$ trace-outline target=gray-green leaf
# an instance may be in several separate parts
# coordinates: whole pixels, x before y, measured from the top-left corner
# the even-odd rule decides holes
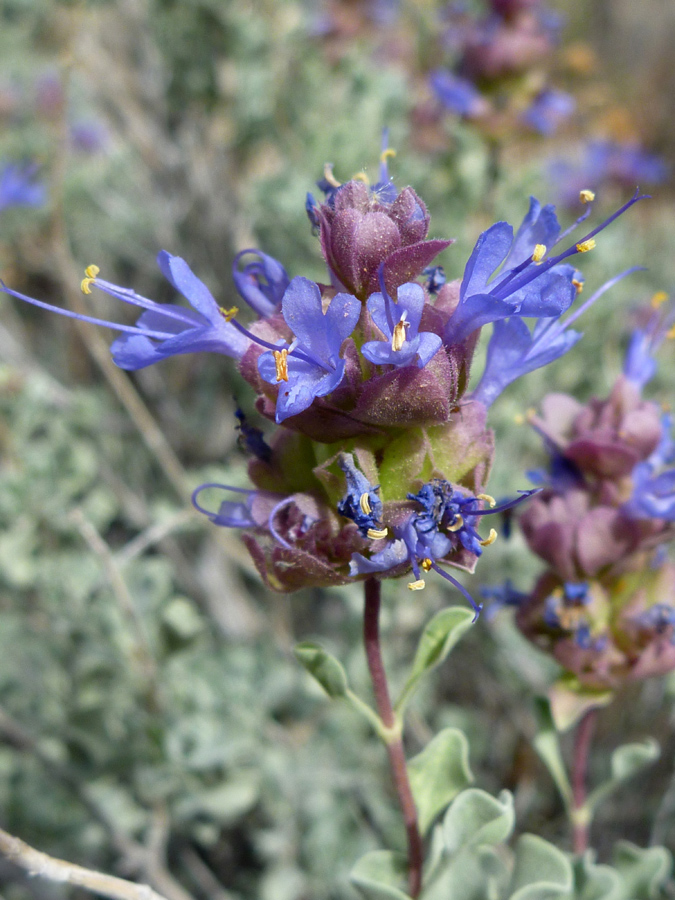
[[[469,765],[469,748],[467,739],[461,730],[453,728],[446,728],[436,735],[422,751],[407,764],[412,789],[418,811],[420,831],[425,834],[434,820],[453,799],[474,780]]]
[[[510,900],[554,900],[571,895],[573,880],[572,866],[566,856],[554,846],[538,836],[524,833],[519,839],[516,846],[514,867],[508,894]]]
[[[463,607],[449,607],[437,613],[426,626],[420,640],[410,674],[396,708],[401,711],[425,674],[446,659],[451,651],[473,622],[474,616],[471,611]]]
[[[445,816],[443,827],[446,848],[449,853],[454,853],[464,847],[482,844],[496,844],[506,839],[511,832],[514,824],[513,798],[509,791],[502,791],[497,799],[479,789],[469,788],[456,797]]]
[[[611,861],[623,878],[626,885],[626,895],[633,900],[655,900],[661,894],[661,889],[669,879],[673,866],[673,859],[671,854],[666,848],[657,846],[645,849],[640,848],[627,841],[619,841],[615,846]]]
[[[314,678],[331,698],[340,698],[346,695],[348,688],[348,682],[346,673],[340,662],[317,643],[309,642],[303,642],[296,645],[294,652],[297,659]]]
[[[366,854],[356,863],[350,875],[350,880],[367,900],[410,900],[409,896],[404,889],[407,870],[407,861],[404,855],[388,851],[373,851]]]

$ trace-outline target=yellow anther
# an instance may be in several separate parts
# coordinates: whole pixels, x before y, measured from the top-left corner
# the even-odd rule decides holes
[[[669,299],[668,294],[664,291],[658,291],[653,295],[651,299],[650,304],[652,308],[657,309],[664,303]]]
[[[580,191],[579,197],[581,204],[586,204],[590,203],[594,201],[596,196],[594,192],[588,189],[584,189]]]
[[[594,238],[591,238],[587,240],[576,244],[576,248],[578,252],[583,253],[587,252],[595,248],[596,242]]]
[[[333,164],[327,162],[324,166],[324,178],[331,186],[336,188],[341,186],[341,182],[336,179],[333,173]]]
[[[431,558],[423,558],[420,563],[421,568],[426,572],[430,571],[433,564]]]
[[[521,413],[517,413],[514,417],[514,423],[517,425],[522,425],[526,422],[525,416]]]
[[[422,579],[415,581],[407,584],[408,589],[412,591],[416,591],[421,590],[425,588],[425,581]]]
[[[367,532],[368,537],[373,540],[383,539],[388,536],[388,531],[386,527],[379,529],[369,528]]]
[[[283,349],[279,351],[275,350],[273,352],[276,368],[276,378],[277,382],[288,381],[288,374],[287,363],[288,349]]]
[[[583,282],[576,279],[573,279],[571,283],[576,289],[577,295],[581,293],[583,290],[584,284]]]
[[[456,515],[456,520],[452,526],[448,526],[447,530],[451,532],[457,532],[463,527],[464,523],[463,517],[459,514]]]
[[[482,500],[488,503],[491,508],[493,508],[496,506],[496,502],[495,498],[488,494],[484,493],[476,494],[476,499]]]
[[[364,492],[360,497],[359,501],[360,507],[362,511],[365,515],[368,515],[373,511],[369,500],[369,496],[367,492]]]
[[[98,274],[100,270],[98,266],[91,264],[85,270],[85,277],[81,282],[80,287],[83,294],[91,294],[91,286]]]
[[[405,313],[394,327],[392,337],[392,350],[397,351],[401,351],[406,339],[406,330],[409,326],[411,324],[405,320]]]
[[[221,307],[219,309],[220,314],[222,315],[226,322],[231,322],[233,318],[235,318],[239,311],[239,307],[233,306],[232,308],[228,309]]]
[[[673,325],[666,333],[666,335],[665,335],[667,339],[675,339],[675,325]]]
[[[479,542],[482,547],[487,547],[494,543],[497,539],[498,535],[497,531],[493,528],[491,528],[488,538],[485,539]]]
[[[352,178],[352,180],[361,182],[368,186],[370,185],[370,179],[364,171],[360,171],[355,174]]]
[[[392,148],[387,148],[381,153],[380,158],[380,163],[385,163],[390,158],[394,158],[397,154],[396,150]]]
[[[536,244],[532,257],[532,262],[538,263],[542,261],[547,251],[546,245],[542,244]]]

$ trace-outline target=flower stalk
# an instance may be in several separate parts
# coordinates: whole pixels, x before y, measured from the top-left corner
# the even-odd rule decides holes
[[[393,779],[405,825],[408,853],[408,891],[413,900],[419,896],[422,885],[423,846],[418,824],[418,815],[408,775],[402,739],[402,723],[395,713],[391,702],[387,680],[381,653],[379,626],[379,618],[381,602],[381,581],[371,577],[365,581],[364,636],[365,651],[374,691],[376,706],[384,727],[380,734],[386,746]]]
[[[574,853],[578,855],[585,853],[588,848],[591,819],[591,813],[587,803],[586,782],[589,756],[597,718],[597,708],[591,708],[582,718],[576,729],[574,743],[572,770],[572,794],[573,804],[571,812],[571,820],[573,832],[573,845]]]

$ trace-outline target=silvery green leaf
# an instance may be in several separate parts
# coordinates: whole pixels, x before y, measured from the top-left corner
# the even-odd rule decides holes
[[[612,753],[611,762],[611,776],[607,781],[596,788],[589,796],[586,803],[591,811],[601,802],[622,782],[630,778],[640,770],[658,758],[660,754],[660,749],[658,743],[652,739],[648,739],[643,742],[638,742],[626,744],[619,747]]]
[[[664,847],[653,847],[642,849],[627,841],[620,841],[615,845],[612,857],[612,863],[626,882],[626,893],[630,900],[655,900],[660,896],[661,890],[666,884],[670,878],[673,870],[673,858],[670,852]]]
[[[410,900],[409,896],[404,889],[407,871],[407,861],[405,856],[389,851],[373,851],[366,854],[356,863],[350,875],[351,882],[362,894],[368,900]]]
[[[524,834],[517,840],[514,867],[508,894],[509,900],[557,900],[564,897],[571,897],[573,882],[572,867],[567,857],[553,845],[538,836],[531,834]]]
[[[332,699],[343,697],[347,694],[348,686],[347,676],[343,667],[340,662],[317,643],[309,642],[303,642],[296,645],[294,649],[294,654],[298,660]]]
[[[473,776],[469,767],[469,749],[467,739],[461,730],[453,728],[446,728],[436,735],[422,751],[407,764],[412,789],[418,811],[420,831],[425,834],[434,820],[455,797],[473,781]]]
[[[474,614],[465,607],[449,607],[438,612],[427,624],[420,639],[410,675],[405,685],[397,705],[397,710],[401,711],[425,674],[445,660],[451,651],[473,622]]]
[[[444,819],[443,825],[446,848],[449,853],[455,853],[462,848],[482,844],[496,844],[506,839],[511,833],[514,823],[513,799],[511,793],[505,790],[496,799],[481,789],[469,788],[458,795],[452,803]]]

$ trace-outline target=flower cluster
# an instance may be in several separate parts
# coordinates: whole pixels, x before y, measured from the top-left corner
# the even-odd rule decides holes
[[[430,85],[437,99],[444,108],[457,115],[479,122],[490,130],[501,129],[505,115],[505,107],[511,105],[516,111],[520,124],[544,135],[552,134],[575,110],[575,102],[572,96],[547,84],[543,70],[558,42],[561,20],[538,0],[491,0],[487,13],[482,17],[477,17],[458,6],[451,8],[444,38],[445,47],[454,61],[451,68],[438,69],[430,75]],[[513,102],[505,105],[507,94]]]
[[[81,288],[87,295],[94,288],[142,310],[135,325],[121,325],[55,308],[2,286],[5,291],[28,302],[121,331],[110,351],[121,368],[138,369],[176,354],[210,352],[231,356],[257,395],[256,414],[275,423],[269,438],[238,409],[241,444],[249,453],[250,490],[205,484],[195,492],[195,505],[218,526],[244,528],[244,540],[262,577],[274,590],[289,591],[307,585],[332,585],[367,578],[412,574],[411,590],[425,586],[422,574],[434,569],[464,592],[444,566],[470,570],[497,533],[479,534],[482,516],[512,507],[532,491],[498,508],[484,490],[493,455],[493,436],[486,424],[487,408],[514,379],[563,355],[581,335],[567,327],[609,284],[561,321],[581,291],[583,278],[570,260],[594,248],[596,234],[638,199],[637,194],[609,219],[566,247],[554,209],[533,199],[518,231],[502,221],[481,234],[466,264],[462,280],[447,282],[435,259],[452,241],[430,237],[428,208],[410,186],[398,191],[387,171],[391,151],[384,145],[378,183],[353,180],[340,185],[327,167],[321,203],[308,194],[307,211],[329,271],[326,285],[288,274],[279,262],[257,250],[244,250],[235,260],[233,274],[236,291],[255,316],[245,324],[238,308],[221,306],[183,260],[163,251],[157,259],[163,275],[190,305],[160,304],[100,278],[97,267],[89,266]],[[493,324],[486,367],[474,391],[469,389],[470,368],[480,330]],[[203,498],[206,490],[235,491],[241,497],[223,500],[215,512]]]
[[[592,399],[584,406],[567,395],[551,394],[543,400],[541,417],[531,416],[531,422],[543,438],[549,454],[549,470],[536,476],[545,485],[520,517],[520,524],[529,546],[548,566],[529,595],[520,594],[509,587],[501,599],[518,606],[517,623],[526,636],[555,656],[580,687],[595,689],[614,688],[622,682],[675,669],[675,567],[665,559],[665,544],[675,537],[675,442],[671,434],[672,418],[657,404],[642,397],[642,389],[657,370],[653,352],[666,337],[675,337],[672,315],[664,314],[659,307],[665,297],[656,295],[648,321],[632,335],[623,371],[606,399]]]

